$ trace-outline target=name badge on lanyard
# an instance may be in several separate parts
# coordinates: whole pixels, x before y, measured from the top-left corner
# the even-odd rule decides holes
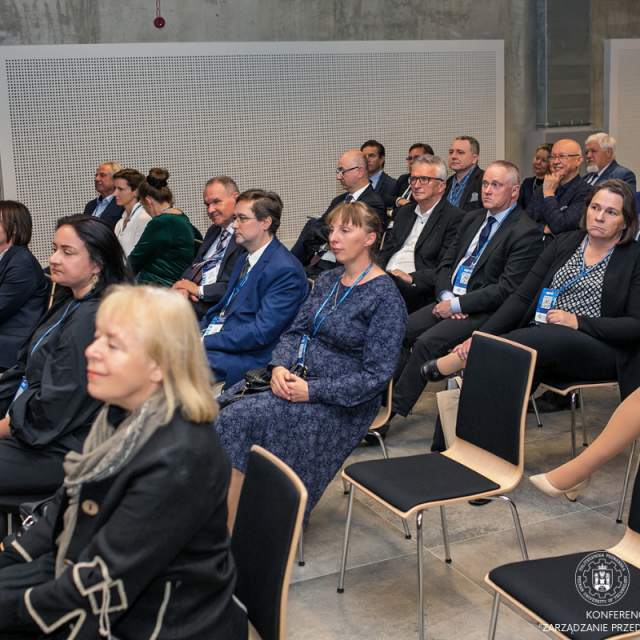
[[[204,337],[220,332],[223,328],[227,315],[221,314],[214,319],[209,325],[204,333]]]
[[[202,272],[202,285],[208,285],[216,283],[216,273],[215,268],[217,264],[214,262],[209,265],[204,265]]]
[[[28,382],[26,377],[23,377],[19,386],[14,396],[10,405],[9,409],[22,394],[28,387]],[[4,418],[9,417],[9,410],[8,410]]]
[[[466,294],[467,286],[473,271],[473,266],[461,266],[457,272],[453,288],[453,293],[458,296]]]
[[[535,321],[539,323],[547,323],[547,315],[549,310],[553,309],[557,298],[561,290],[556,290],[547,288],[543,288],[542,290],[537,304],[535,316]]]

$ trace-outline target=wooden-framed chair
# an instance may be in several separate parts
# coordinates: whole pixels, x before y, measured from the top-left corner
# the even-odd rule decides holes
[[[347,513],[338,592],[343,593],[351,517],[356,487],[405,520],[416,514],[417,534],[419,611],[420,640],[424,639],[423,564],[423,512],[430,507],[440,507],[446,561],[451,562],[445,510],[445,505],[480,498],[503,500],[510,506],[523,558],[527,559],[527,552],[515,504],[504,494],[516,487],[522,476],[524,465],[524,432],[526,413],[536,358],[536,351],[504,339],[476,332],[473,339],[460,397],[455,441],[445,452],[361,462],[348,466],[341,475],[351,483]]]
[[[299,477],[281,460],[261,447],[254,444],[251,449],[246,474],[242,488],[231,542],[232,552],[236,562],[238,575],[235,595],[247,607],[249,623],[249,640],[284,640],[287,602],[290,576],[307,499],[307,491]]]
[[[640,476],[636,476],[627,530],[621,542],[606,551],[579,553],[508,564],[492,569],[485,578],[485,582],[495,590],[494,601],[488,638],[494,640],[501,596],[543,625],[545,630],[560,638],[578,640],[595,640],[633,638],[640,637],[640,621],[623,614],[637,611],[640,600]],[[582,596],[576,585],[579,573],[581,586],[590,596],[594,586],[592,572],[601,562],[605,572],[614,567],[610,575],[608,587],[604,592],[596,589],[597,597],[602,597],[601,604],[594,604]],[[605,604],[607,595],[615,595],[626,573],[617,562],[612,562],[607,553],[624,562],[627,570],[628,590],[617,603]],[[580,625],[596,625],[606,623],[606,630],[602,628],[588,632],[581,630]],[[626,632],[623,627],[613,627],[612,623],[634,623],[634,632]],[[593,565],[584,562],[592,553],[596,554]],[[604,612],[606,616],[588,616],[595,610]],[[578,625],[578,631],[568,631],[568,625]],[[582,564],[586,570],[578,570]]]

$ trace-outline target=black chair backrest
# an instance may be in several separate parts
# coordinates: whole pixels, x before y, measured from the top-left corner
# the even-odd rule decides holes
[[[460,396],[456,428],[457,436],[502,458],[511,464],[518,465],[520,460],[520,431],[522,416],[530,394],[532,363],[535,364],[535,353],[513,343],[476,332],[473,337]]]
[[[640,534],[640,472],[637,472],[632,497],[629,514],[628,523],[629,528],[635,532]]]
[[[253,447],[250,453],[245,480],[242,489],[232,536],[232,551],[236,562],[238,575],[236,595],[247,608],[249,618],[263,640],[278,640],[283,636],[281,627],[285,622],[281,619],[286,603],[288,585],[295,549],[292,543],[301,526],[307,496],[305,488],[296,476],[298,487],[292,478],[293,472],[280,461],[270,459],[271,455],[257,447]]]

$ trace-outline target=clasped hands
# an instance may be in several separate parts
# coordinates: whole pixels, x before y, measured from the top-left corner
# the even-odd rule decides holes
[[[308,384],[304,379],[297,376],[284,367],[280,366],[275,366],[272,371],[270,384],[273,394],[286,400],[293,402],[309,402],[309,397]]]
[[[451,307],[451,300],[443,300],[435,305],[432,312],[434,316],[443,319],[451,318],[452,319],[464,319],[468,317],[468,314],[463,313],[459,312],[454,312]]]
[[[199,287],[193,281],[182,279],[172,285],[172,289],[176,291],[185,297],[185,298],[190,299],[194,302],[199,301]]]

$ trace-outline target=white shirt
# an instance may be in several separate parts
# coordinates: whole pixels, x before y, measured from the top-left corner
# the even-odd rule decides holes
[[[249,262],[249,271],[252,269],[261,257],[266,249],[272,241],[272,239],[259,249],[253,253],[249,254],[247,258]]]
[[[141,203],[137,203],[134,207],[126,227],[123,229],[125,219],[127,215],[125,211],[115,227],[114,232],[120,243],[127,257],[134,249],[151,218],[144,209]]]
[[[405,273],[410,274],[415,272],[415,248],[418,240],[428,220],[439,200],[428,211],[422,214],[419,203],[416,207],[415,212],[417,216],[412,229],[401,248],[391,257],[387,265],[386,270],[391,273],[394,269],[399,269]]]

